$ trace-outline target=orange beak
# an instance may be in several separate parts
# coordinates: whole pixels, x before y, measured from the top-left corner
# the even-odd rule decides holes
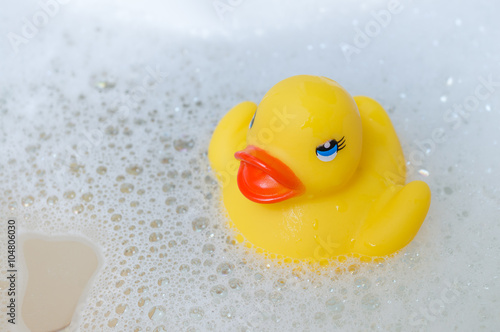
[[[291,169],[278,159],[270,155],[266,151],[251,145],[243,150],[235,153],[235,158],[241,161],[238,173],[237,180],[239,188],[243,195],[252,201],[258,203],[276,203],[301,194],[304,190],[304,186]]]

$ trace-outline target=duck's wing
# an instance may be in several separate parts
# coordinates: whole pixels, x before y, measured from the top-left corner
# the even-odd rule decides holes
[[[356,96],[354,99],[358,107],[362,121],[363,133],[363,152],[364,164],[372,166],[372,170],[390,184],[401,185],[405,184],[406,170],[405,160],[403,153],[398,137],[387,113],[379,103],[369,97],[361,96]],[[383,160],[387,162],[381,162]]]
[[[356,240],[354,247],[354,252],[362,255],[375,256],[384,256],[395,252],[403,248],[414,238],[424,221],[430,206],[431,197],[431,193],[427,184],[421,181],[412,181],[401,189],[392,188],[392,197],[386,205],[375,215],[370,216],[365,222]]]
[[[214,132],[209,145],[208,156],[212,167],[219,176],[230,175],[236,175],[239,163],[234,157],[234,153],[246,147],[246,137],[250,122],[257,108],[256,104],[249,101],[245,101],[232,108],[219,122]]]

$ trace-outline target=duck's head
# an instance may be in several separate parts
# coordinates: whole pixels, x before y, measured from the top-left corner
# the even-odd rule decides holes
[[[249,124],[246,149],[237,152],[235,156],[240,162],[237,181],[240,191],[250,200],[260,203],[275,203],[297,196],[303,195],[313,197],[338,191],[348,182],[356,170],[361,157],[362,143],[362,129],[360,116],[355,101],[338,83],[327,78],[316,76],[300,75],[283,80],[270,89],[261,101],[253,118]]]

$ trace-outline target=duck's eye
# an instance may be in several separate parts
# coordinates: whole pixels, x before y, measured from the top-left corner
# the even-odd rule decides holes
[[[253,128],[251,127],[253,126],[256,114],[256,112],[255,112],[250,122],[249,127],[249,128]]]
[[[345,147],[345,141],[343,136],[341,140],[337,142],[337,140],[333,139],[328,141],[321,145],[316,148],[316,154],[319,160],[326,162],[332,161],[337,155],[338,151],[339,151]]]

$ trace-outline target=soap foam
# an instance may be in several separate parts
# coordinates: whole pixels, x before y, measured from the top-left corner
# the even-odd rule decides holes
[[[495,91],[467,116],[450,113],[453,124],[443,118],[454,103],[463,105],[484,77],[498,71],[498,27],[491,20],[494,10],[484,13],[478,3],[450,7],[427,1],[418,4],[404,3],[405,9],[348,63],[338,44],[351,43],[356,33],[351,24],[362,27],[371,20],[370,11],[387,7],[381,0],[333,7],[327,1],[285,8],[273,2],[241,2],[223,22],[212,7],[205,5],[182,7],[184,11],[193,13],[191,26],[179,19],[169,24],[160,10],[136,11],[132,2],[120,2],[121,10],[114,12],[112,3],[72,2],[61,7],[58,14],[14,56],[6,39],[0,45],[5,58],[0,65],[4,84],[0,94],[1,137],[0,184],[0,214],[17,218],[20,235],[27,232],[88,238],[99,250],[104,265],[91,286],[77,327],[82,331],[193,331],[380,330],[387,331],[492,329],[500,323],[494,304],[498,301],[499,207],[498,151],[499,92]],[[423,179],[432,187],[433,199],[429,214],[415,240],[397,255],[379,263],[364,264],[354,260],[320,269],[301,264],[284,264],[263,257],[237,243],[220,202],[220,191],[205,154],[214,126],[233,105],[248,99],[258,103],[266,91],[282,78],[303,73],[332,77],[354,95],[365,94],[377,99],[388,110],[408,158],[413,155],[409,180]],[[40,9],[34,1],[30,6],[13,8],[14,15],[2,18],[1,32],[20,31],[22,17],[31,15]],[[438,128],[448,135],[442,141],[430,140]]]

